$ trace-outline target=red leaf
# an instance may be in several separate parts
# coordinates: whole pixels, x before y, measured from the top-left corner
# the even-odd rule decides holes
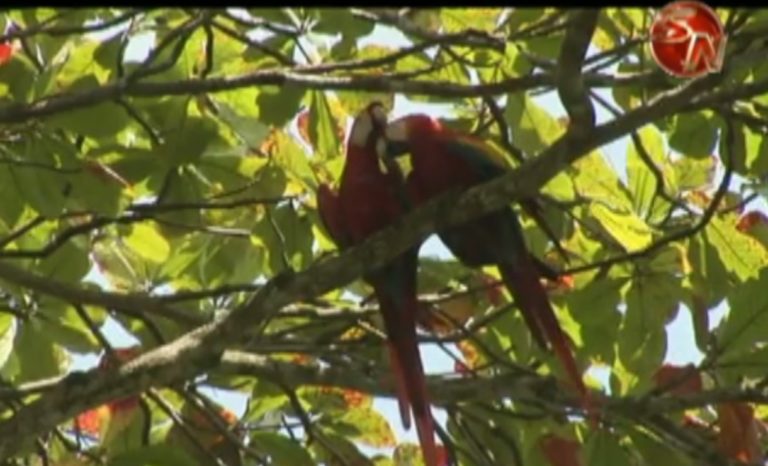
[[[665,364],[656,371],[653,377],[657,387],[662,389],[666,389],[671,393],[678,396],[696,393],[702,391],[702,380],[700,374],[693,365],[679,366]]]
[[[129,188],[132,186],[116,172],[108,166],[102,163],[95,161],[86,161],[85,166],[88,171],[95,176],[106,182],[113,182],[119,184],[125,188]]]
[[[311,140],[309,134],[309,110],[303,110],[299,115],[297,119],[297,125],[299,134],[303,140],[307,145],[312,146]]]
[[[480,277],[481,281],[488,287],[486,294],[487,298],[491,304],[495,306],[499,306],[503,304],[504,300],[502,283],[497,279],[491,276],[483,273]]]
[[[717,405],[718,418],[717,422],[719,429],[717,444],[719,450],[727,457],[741,462],[753,464],[761,462],[760,444],[757,429],[757,422],[754,417],[754,410],[749,404],[738,402],[730,402]]]
[[[12,58],[14,50],[12,45],[8,43],[0,43],[0,65],[2,65],[9,61]]]
[[[465,374],[470,374],[472,371],[464,362],[457,360],[455,361],[454,362],[454,372],[464,375]]]
[[[750,211],[743,215],[739,220],[737,224],[737,229],[743,233],[747,232],[757,225],[760,224],[768,225],[768,217],[760,211]]]
[[[359,407],[363,405],[366,398],[366,394],[359,391],[354,390],[350,389],[345,389],[343,392],[343,396],[346,403],[348,407],[352,408]]]
[[[538,445],[548,463],[552,466],[581,466],[582,464],[579,455],[581,447],[579,443],[573,440],[568,439],[552,434],[548,434],[539,438]]]

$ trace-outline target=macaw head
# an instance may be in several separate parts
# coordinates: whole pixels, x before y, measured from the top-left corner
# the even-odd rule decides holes
[[[369,151],[371,150],[378,154],[383,151],[383,139],[385,130],[387,123],[387,111],[383,104],[377,101],[370,103],[367,107],[358,113],[353,122],[349,135],[347,145],[348,149]]]
[[[385,131],[386,147],[386,157],[398,157],[412,151],[412,143],[441,130],[441,125],[439,121],[425,114],[413,114],[391,121],[387,126]]]

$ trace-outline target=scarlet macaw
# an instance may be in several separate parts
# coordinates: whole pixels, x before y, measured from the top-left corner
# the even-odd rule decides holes
[[[387,120],[385,109],[379,102],[371,104],[355,118],[347,143],[346,158],[337,195],[325,184],[318,187],[318,210],[324,226],[339,248],[344,248],[363,242],[368,236],[389,225],[404,213],[408,201],[401,191],[402,175],[395,164],[384,164],[383,135]],[[399,410],[404,427],[409,430],[411,423],[410,412],[412,408],[425,461],[428,466],[437,466],[437,453],[434,438],[434,428],[427,394],[424,374],[417,341],[416,322],[418,307],[416,283],[419,245],[416,245],[384,267],[363,277],[373,288],[380,307],[388,340],[391,366],[395,375]]]
[[[503,280],[515,300],[534,339],[542,349],[547,350],[550,344],[569,378],[581,394],[587,408],[589,407],[587,392],[571,351],[540,280],[542,265],[527,249],[520,223],[514,211],[507,207],[463,224],[447,228],[438,232],[442,241],[456,257],[468,266],[477,267],[496,264]],[[407,193],[413,204],[424,202],[447,191],[459,188],[468,188],[504,174],[508,168],[504,156],[478,138],[445,127],[437,120],[422,114],[413,114],[390,122],[386,129],[387,153],[391,158],[410,153],[412,170],[406,182]]]

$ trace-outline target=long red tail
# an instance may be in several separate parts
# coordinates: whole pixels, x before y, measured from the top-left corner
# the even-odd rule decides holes
[[[583,406],[591,418],[594,414],[593,406],[572,352],[568,344],[567,339],[561,328],[545,290],[539,280],[539,276],[532,261],[523,259],[518,264],[499,264],[499,270],[504,281],[514,298],[518,307],[522,313],[526,323],[531,330],[534,336],[543,334],[551,346],[572,384],[578,391],[582,399]],[[545,343],[543,350],[548,349]]]
[[[416,297],[408,297],[400,309],[395,306],[395,302],[380,296],[379,300],[389,342],[391,365],[397,381],[397,391],[401,417],[405,428],[410,429],[410,418],[407,414],[408,406],[412,409],[417,431],[426,466],[438,466],[437,459],[437,450],[434,435],[434,429],[424,373],[418,345],[416,330],[416,316],[418,311]],[[403,400],[404,395],[407,399]]]

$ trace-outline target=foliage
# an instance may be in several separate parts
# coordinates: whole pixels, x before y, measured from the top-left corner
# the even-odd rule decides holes
[[[656,68],[643,41],[652,10],[608,8],[599,11],[588,56],[569,74],[560,53],[578,28],[567,9],[421,9],[254,8],[250,9],[7,9],[0,47],[0,372],[0,454],[36,464],[140,464],[405,465],[420,461],[417,447],[397,440],[389,420],[371,404],[374,396],[393,394],[377,313],[368,304],[370,289],[360,280],[342,282],[325,295],[300,295],[259,328],[235,329],[238,338],[220,344],[245,356],[238,361],[186,369],[187,354],[209,351],[189,338],[192,331],[261,296],[264,287],[311,268],[335,249],[317,216],[315,191],[319,183],[339,180],[348,119],[374,98],[393,108],[396,96],[408,98],[412,110],[440,104],[446,124],[482,135],[507,153],[513,165],[545,157],[580,121],[574,111],[566,118],[537,96],[581,79],[601,122],[628,116],[623,125],[595,127],[593,141],[622,138],[622,154],[602,145],[546,164],[558,170],[539,190],[540,214],[556,237],[550,238],[533,218],[524,217],[531,251],[561,273],[560,281],[549,283],[551,297],[583,369],[600,368],[609,373],[609,387],[590,381],[609,427],[594,431],[577,412],[574,396],[563,383],[532,391],[514,382],[528,374],[537,385],[561,376],[552,356],[539,351],[490,270],[470,270],[448,257],[422,257],[419,271],[423,329],[444,348],[457,348],[456,373],[432,377],[435,404],[448,412],[441,453],[447,465],[719,464],[720,459],[757,463],[768,442],[763,421],[766,413],[768,219],[749,203],[765,199],[768,164],[768,68],[763,61],[768,16],[764,10],[718,10],[730,30],[725,72],[700,79],[704,85],[688,99],[674,99],[696,85],[672,79]],[[681,344],[668,338],[666,327],[680,312],[689,313],[702,362],[686,370],[665,363],[665,356]],[[153,363],[152,376],[174,381],[141,393],[113,381]],[[83,395],[74,406],[61,393],[97,377],[108,387],[107,405]],[[235,414],[200,393],[204,387],[229,390],[249,400],[245,411]],[[27,416],[25,409],[43,401],[77,415],[51,425],[52,416]],[[73,359],[116,354],[119,364],[102,364],[90,373],[73,372]],[[146,358],[114,347],[114,326],[123,327]],[[572,109],[567,93],[554,94],[568,111]],[[712,317],[722,305],[729,312],[716,323]]]

